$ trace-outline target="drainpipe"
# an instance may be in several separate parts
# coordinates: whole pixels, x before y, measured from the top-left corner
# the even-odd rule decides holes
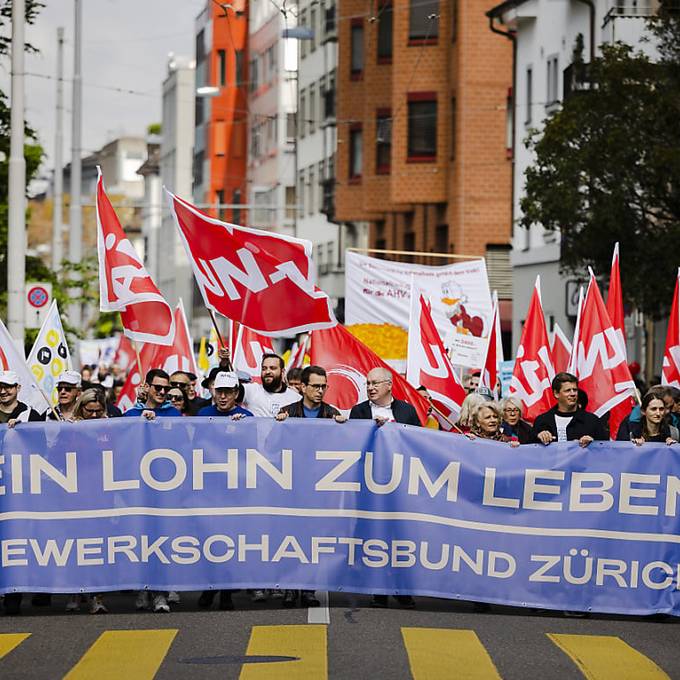
[[[576,0],[588,6],[590,15],[589,28],[590,33],[589,40],[590,61],[593,62],[595,58],[595,32],[596,10],[593,0]]]

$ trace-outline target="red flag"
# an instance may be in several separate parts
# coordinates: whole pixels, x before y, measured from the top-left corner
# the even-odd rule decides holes
[[[619,260],[619,243],[617,242],[614,248],[606,308],[621,345],[624,356],[627,360],[625,326],[625,316],[623,302]],[[609,425],[611,436],[615,438],[621,423],[631,412],[632,406],[630,399],[623,401],[612,408],[609,414]]]
[[[489,333],[485,359],[480,377],[480,383],[493,391],[496,391],[499,373],[499,363],[503,358],[499,351],[500,341],[500,323],[498,301],[496,292],[494,290],[492,321]]]
[[[457,420],[462,402],[466,395],[465,391],[458,379],[431,315],[430,307],[423,295],[412,288],[408,343],[407,379],[412,386],[424,386],[430,394],[436,407],[446,416],[453,421]]]
[[[559,325],[555,322],[552,338],[551,353],[552,351],[552,361],[555,373],[564,372],[568,371],[572,349],[572,345]]]
[[[263,336],[242,325],[240,325],[233,357],[233,364],[236,369],[245,372],[258,381],[260,381],[262,356],[266,353],[274,353],[271,340],[270,338]]]
[[[173,311],[159,291],[123,230],[104,190],[101,170],[98,169],[96,204],[97,228],[97,243],[99,266],[100,296],[100,311],[119,311],[125,334],[134,341],[168,345],[172,343],[174,335]]]
[[[182,302],[180,301],[175,309],[174,316],[175,337],[172,344],[167,346],[148,343],[143,346],[140,352],[140,361],[144,374],[140,375],[136,359],[126,380],[117,402],[117,406],[124,411],[135,404],[137,387],[144,381],[147,372],[152,368],[161,368],[169,374],[179,370],[199,374],[193,351],[193,344],[190,337]]]
[[[307,350],[309,335],[305,335],[299,344],[295,342],[291,350],[287,368],[288,371],[292,368],[303,368],[304,364],[304,360]]]
[[[619,403],[626,401],[634,390],[635,386],[627,364],[625,354],[618,334],[608,314],[594,275],[591,269],[591,277],[583,304],[574,342],[574,373],[579,379],[579,387],[585,391],[588,396],[588,410],[601,417]]]
[[[550,409],[556,403],[550,386],[555,373],[552,361],[547,331],[540,296],[540,277],[537,277],[535,286],[523,328],[510,387],[510,394],[519,397],[524,406],[524,418],[531,422],[540,414]]]
[[[667,331],[667,335],[662,368],[662,383],[666,385],[671,385],[676,387],[680,387],[680,270],[679,268],[675,288],[673,302]]]
[[[340,324],[332,328],[320,331],[314,331],[312,338],[311,353],[311,363],[325,368],[328,374],[328,390],[324,400],[340,409],[346,411],[358,403],[367,400],[365,375],[372,369],[378,367],[385,368],[391,372],[393,380],[393,394],[395,398],[406,401],[415,407],[421,423],[426,423],[429,404],[408,382]]]
[[[119,338],[119,343],[114,357],[113,364],[121,368],[122,371],[126,372],[135,360],[135,351],[129,338],[125,334],[121,334]]]
[[[310,330],[328,328],[336,324],[330,298],[314,284],[311,242],[282,235],[225,223],[207,216],[187,202],[168,192],[171,200],[171,208],[194,271],[195,278],[207,307],[264,335],[273,336]]]

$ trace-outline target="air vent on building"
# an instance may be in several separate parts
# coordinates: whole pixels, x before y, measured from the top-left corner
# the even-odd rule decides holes
[[[486,251],[486,265],[490,288],[498,292],[499,299],[512,299],[512,269],[510,261],[510,253],[511,247],[508,245],[488,245]]]

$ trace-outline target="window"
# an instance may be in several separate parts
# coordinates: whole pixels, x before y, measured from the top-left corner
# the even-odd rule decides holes
[[[304,201],[305,197],[305,185],[304,187],[305,179],[305,175],[304,170],[300,170],[298,174],[298,186],[297,190],[298,212],[298,218],[303,218],[305,211]]]
[[[315,7],[310,7],[310,26],[312,33],[310,48],[311,52],[315,51],[317,47],[317,11]]]
[[[448,252],[449,248],[449,224],[441,224],[436,226],[435,233],[435,248],[436,252],[443,253]]]
[[[217,214],[218,220],[224,220],[224,207],[223,209],[224,201],[224,191],[219,189],[216,193]]]
[[[244,60],[244,54],[243,50],[235,50],[235,80],[237,87],[243,84],[245,79],[243,74]]]
[[[217,52],[218,60],[218,75],[217,81],[219,86],[225,86],[226,82],[226,54],[225,50],[221,49]]]
[[[409,44],[436,44],[438,36],[439,22],[439,0],[410,0],[409,19]]]
[[[196,60],[197,64],[200,64],[205,58],[205,36],[203,28],[196,36],[195,48]]]
[[[325,33],[329,34],[334,32],[336,27],[336,12],[335,5],[332,5],[325,10]]]
[[[324,103],[324,118],[326,119],[335,117],[335,70],[327,76],[325,88],[323,93]]]
[[[203,98],[199,96],[195,96],[195,127],[197,127],[203,123],[204,119],[204,112],[205,102]]]
[[[428,161],[435,160],[437,153],[437,108],[436,93],[410,93],[408,97],[408,159],[415,161]]]
[[[415,233],[412,231],[408,231],[403,233],[403,249],[406,251],[411,252],[415,251]],[[407,256],[407,259],[410,260],[411,258]]]
[[[241,207],[232,207],[232,222],[235,224],[241,224]],[[242,197],[240,189],[234,189],[232,193],[232,203],[235,205],[241,205]]]
[[[555,55],[548,58],[546,63],[547,67],[547,98],[546,107],[550,107],[558,102],[559,65],[559,57]]]
[[[300,10],[299,17],[299,23],[302,28],[308,25],[307,14],[307,8]],[[300,58],[302,59],[306,57],[308,50],[308,41],[304,40],[300,40]]]
[[[276,45],[272,45],[267,51],[268,77],[268,82],[272,81],[276,78],[277,68],[278,68],[277,64]]]
[[[309,130],[310,134],[314,133],[316,129],[316,88],[313,83],[309,88]]]
[[[360,180],[362,175],[363,163],[363,147],[362,128],[361,124],[353,124],[350,129],[349,160],[349,180]]]
[[[256,91],[259,85],[258,80],[259,72],[258,65],[258,61],[257,57],[250,61],[249,74],[250,72],[250,79],[249,90],[251,93]]]
[[[285,211],[286,219],[291,220],[295,220],[296,202],[296,188],[293,186],[285,186],[285,193],[286,209]]]
[[[377,44],[378,42],[377,53],[378,63],[392,63],[393,41],[393,9],[392,0],[383,0],[378,13],[378,35]]]
[[[308,194],[307,209],[308,215],[313,215],[315,211],[315,199],[316,197],[315,192],[316,188],[315,179],[315,170],[314,166],[310,166],[309,171],[309,180],[307,188],[308,190]]]
[[[457,39],[458,27],[458,0],[451,0],[451,41],[455,43]]]
[[[391,165],[391,137],[392,123],[391,110],[387,109],[378,109],[376,119],[376,174],[389,174]]]
[[[194,186],[201,186],[203,183],[203,179],[204,151],[202,150],[194,154],[193,172]]]
[[[306,91],[302,90],[300,93],[299,106],[298,116],[299,122],[299,133],[301,138],[305,137],[307,125],[305,120],[306,112]]]
[[[351,28],[351,34],[350,38],[351,44],[351,79],[358,80],[362,77],[364,66],[364,31],[362,19],[352,19]]]
[[[288,140],[291,141],[295,139],[296,135],[296,113],[292,112],[288,112],[286,115],[286,135]]]
[[[528,67],[526,70],[526,99],[525,104],[526,108],[525,117],[525,125],[530,125],[532,120],[532,116],[533,84],[533,76],[532,67]]]

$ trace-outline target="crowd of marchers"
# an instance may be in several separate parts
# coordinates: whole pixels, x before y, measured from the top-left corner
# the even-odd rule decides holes
[[[220,349],[219,362],[200,383],[211,397],[202,399],[197,392],[197,376],[184,370],[169,374],[160,369],[149,370],[137,394],[137,403],[123,414],[114,406],[115,390],[95,381],[89,372],[65,371],[57,380],[58,403],[43,416],[21,401],[19,376],[13,371],[0,371],[0,423],[12,428],[23,422],[57,419],[72,422],[112,417],[155,419],[161,417],[226,417],[236,420],[249,417],[265,417],[283,421],[289,418],[327,418],[341,424],[350,419],[374,420],[379,427],[390,421],[416,426],[421,424],[414,406],[392,396],[392,372],[379,366],[365,375],[367,400],[355,405],[347,416],[323,399],[329,384],[327,374],[321,365],[286,371],[283,359],[274,353],[262,356],[260,382],[250,381],[249,377],[232,370],[228,350]],[[639,445],[649,442],[662,442],[672,446],[680,440],[680,390],[670,386],[657,385],[648,389],[621,424],[615,437],[611,437],[606,421],[587,411],[587,394],[580,390],[576,376],[563,372],[556,375],[551,383],[556,405],[529,424],[524,419],[522,402],[512,395],[498,402],[490,389],[479,386],[479,374],[465,376],[466,395],[457,421],[451,432],[472,439],[495,440],[513,446],[535,443],[549,446],[554,442],[578,441],[581,447],[588,447],[593,441],[613,438]],[[249,592],[253,602],[263,602],[280,597],[283,607],[320,606],[314,591],[272,591],[256,589]],[[179,593],[139,591],[136,596],[136,609],[169,612],[171,603],[180,601]],[[88,601],[90,613],[106,613],[105,596],[70,595],[66,604],[67,611],[76,612]],[[202,592],[197,603],[202,608],[211,608],[217,595],[217,606],[224,611],[233,609],[232,590]],[[4,596],[4,613],[14,615],[20,613],[22,593],[11,593]],[[433,407],[424,427],[451,429]],[[50,594],[33,594],[33,606],[50,606]],[[410,595],[396,597],[399,605],[407,609],[416,606]],[[371,606],[387,607],[388,596],[374,595]],[[422,386],[419,390],[428,401],[431,397]]]

